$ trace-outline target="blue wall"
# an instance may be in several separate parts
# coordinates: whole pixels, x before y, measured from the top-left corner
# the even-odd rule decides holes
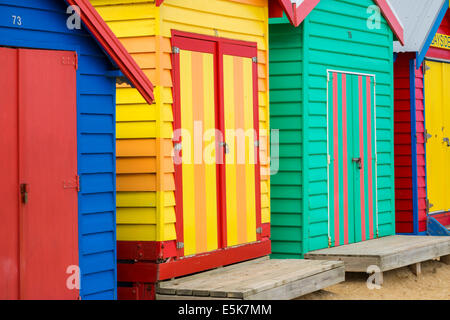
[[[77,115],[78,137],[78,172],[80,176],[81,188],[79,195],[79,251],[81,274],[81,299],[117,299],[116,266],[115,159],[115,78],[108,76],[110,70],[116,69],[92,36],[84,30],[69,30],[66,26],[66,21],[69,16],[66,12],[67,6],[63,0],[0,0],[0,46],[77,51],[79,62],[77,74]],[[20,16],[22,25],[13,24],[13,16]]]

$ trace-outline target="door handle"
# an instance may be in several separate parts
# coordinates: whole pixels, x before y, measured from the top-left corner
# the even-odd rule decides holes
[[[362,159],[360,158],[353,158],[352,161],[356,163],[357,163],[359,171],[360,170],[362,169]]]
[[[228,144],[226,142],[222,142],[221,141],[220,146],[224,148],[224,150],[225,154],[229,154],[230,151],[229,148]]]
[[[27,204],[28,202],[28,193],[29,191],[28,184],[27,184],[23,183],[25,184],[20,184],[21,201],[23,204]]]

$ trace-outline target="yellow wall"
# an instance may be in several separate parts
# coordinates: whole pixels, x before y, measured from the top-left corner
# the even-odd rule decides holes
[[[117,240],[163,241],[176,239],[175,228],[174,166],[171,157],[173,128],[171,62],[171,49],[170,38],[172,29],[202,34],[255,42],[258,44],[258,63],[261,142],[261,191],[262,223],[270,222],[269,182],[268,139],[269,122],[268,97],[268,0],[166,0],[161,7],[156,7],[154,1],[134,0],[91,0],[91,2],[154,84],[156,103],[150,106],[146,104],[137,91],[126,85],[119,85],[117,95],[117,233]]]

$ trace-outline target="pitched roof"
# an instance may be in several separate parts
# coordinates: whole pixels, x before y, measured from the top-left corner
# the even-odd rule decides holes
[[[287,16],[291,23],[295,26],[299,26],[301,23],[317,5],[321,0],[277,0],[284,3],[283,8],[287,7],[287,2],[292,2],[294,7],[292,12],[286,9],[285,12]],[[375,4],[380,8],[381,12],[387,21],[392,30],[399,41],[403,44],[404,38],[404,34],[403,27],[401,22],[398,18],[390,3],[386,0],[374,0]]]
[[[425,54],[429,47],[435,34],[437,31],[449,7],[449,0],[429,0],[425,1],[421,0],[390,0],[392,5],[397,13],[404,26],[405,32],[405,41],[404,45],[394,42],[394,52],[416,52],[421,56]]]
[[[153,85],[118,39],[93,7],[88,0],[65,0],[70,5],[78,6],[80,9],[80,17],[86,27],[110,57],[117,65],[122,72],[140,93],[146,101],[150,104],[154,102]]]

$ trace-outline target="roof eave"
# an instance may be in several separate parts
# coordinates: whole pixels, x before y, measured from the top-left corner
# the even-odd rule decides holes
[[[106,52],[117,65],[122,72],[140,93],[146,101],[147,103],[152,104],[154,100],[153,89],[153,85],[118,39],[97,12],[94,7],[90,4],[88,0],[65,0],[70,5],[78,6],[80,9],[80,15],[81,19],[88,30],[96,39]]]
[[[419,68],[425,58],[426,55],[441,24],[446,14],[447,10],[449,10],[449,0],[445,0],[433,25],[429,32],[429,33],[421,49],[416,53],[417,67],[418,68]]]
[[[401,45],[405,45],[404,38],[404,29],[400,21],[393,10],[391,6],[387,1],[388,0],[374,0],[375,2],[381,10],[381,11],[397,39],[401,44]]]

